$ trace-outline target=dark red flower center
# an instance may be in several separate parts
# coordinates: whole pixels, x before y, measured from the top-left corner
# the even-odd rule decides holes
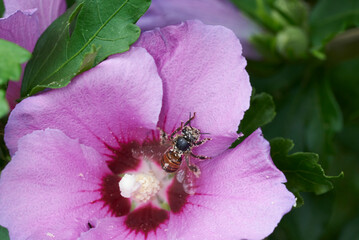
[[[102,198],[100,199],[109,210],[112,216],[117,216],[117,217],[126,215],[125,223],[131,232],[142,233],[147,238],[148,234],[152,231],[156,232],[156,230],[161,224],[165,224],[169,217],[169,212],[150,203],[142,205],[130,212],[131,208],[131,199],[122,197],[119,187],[120,175],[130,171],[137,171],[144,156],[151,157],[151,159],[158,159],[153,162],[159,165],[162,155],[166,150],[168,146],[164,146],[160,145],[159,140],[149,140],[141,144],[135,141],[127,142],[119,142],[117,147],[107,146],[111,153],[107,155],[110,158],[107,162],[112,174],[105,176],[102,180],[101,191]],[[174,178],[171,185],[168,187],[167,194],[168,203],[172,213],[179,213],[187,201],[188,194],[183,190],[183,186]]]
[[[148,204],[143,207],[139,208],[128,214],[125,223],[129,230],[138,233],[140,232],[144,234],[146,239],[147,239],[149,232],[154,231],[169,218],[169,214],[167,210],[159,209],[155,207],[150,204]]]

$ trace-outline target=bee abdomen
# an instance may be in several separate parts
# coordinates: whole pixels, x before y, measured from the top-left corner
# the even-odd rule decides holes
[[[178,156],[171,150],[167,151],[166,151],[161,160],[161,165],[164,171],[171,173],[177,171],[179,168],[181,164],[182,158],[181,156]]]

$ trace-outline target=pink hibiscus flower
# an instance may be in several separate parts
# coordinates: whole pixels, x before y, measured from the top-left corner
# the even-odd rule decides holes
[[[208,26],[196,21],[190,21],[181,24],[143,33],[140,39],[128,52],[111,57],[92,69],[78,76],[65,88],[48,91],[23,100],[12,112],[5,130],[5,139],[13,159],[3,171],[0,180],[0,224],[8,228],[11,238],[20,239],[161,239],[262,239],[271,233],[285,213],[289,212],[295,201],[294,196],[284,187],[285,177],[274,165],[270,157],[270,144],[263,138],[259,129],[234,149],[227,149],[237,137],[236,129],[249,105],[251,90],[248,74],[245,70],[246,61],[241,54],[241,47],[237,38],[230,30],[220,26]],[[201,171],[200,177],[192,179],[192,192],[187,191],[184,183],[190,179],[167,173],[159,165],[166,148],[161,143],[159,128],[170,134],[195,111],[197,116],[191,121],[191,127],[199,129],[203,133],[210,133],[212,140],[192,149],[194,153],[212,157],[203,161],[194,158],[190,159]]]
[[[26,49],[31,52],[32,52],[38,39],[44,30],[59,16],[66,10],[66,0],[4,0],[5,10],[4,18],[0,18],[0,38],[13,42]],[[16,100],[20,97],[21,80],[16,82],[10,80],[7,91],[6,97],[12,110],[16,104]],[[26,64],[23,64],[22,68],[25,68]]]

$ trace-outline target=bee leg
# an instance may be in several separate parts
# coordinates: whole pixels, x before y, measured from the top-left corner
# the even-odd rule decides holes
[[[181,130],[182,130],[183,126],[183,122],[182,121],[180,126],[181,127],[179,127],[171,133],[170,138],[172,141],[173,139],[175,134]]]
[[[160,144],[163,145],[167,142],[165,141],[168,141],[168,136],[166,132],[164,130],[160,129]]]
[[[184,126],[188,126],[186,125],[190,124],[191,121],[195,118],[196,112],[194,112],[192,117],[189,118],[189,121],[188,119],[184,125]]]
[[[191,156],[198,159],[203,160],[207,159],[211,159],[211,157],[200,155],[196,155],[192,153],[191,152]]]
[[[212,138],[206,138],[204,139],[203,139],[199,141],[198,141],[195,143],[194,144],[195,146],[199,146],[210,140],[212,140]]]
[[[186,159],[186,163],[188,167],[193,173],[197,178],[199,177],[201,173],[199,168],[195,165],[191,165],[190,162],[189,157],[187,154],[185,158]]]

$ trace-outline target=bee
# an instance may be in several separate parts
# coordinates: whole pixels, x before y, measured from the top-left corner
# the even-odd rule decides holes
[[[185,123],[181,122],[181,124],[177,129],[173,131],[169,137],[167,135],[164,131],[161,131],[161,143],[164,144],[168,140],[170,141],[171,145],[164,153],[161,159],[161,165],[164,171],[169,173],[173,173],[179,170],[181,166],[183,158],[184,156],[186,163],[187,167],[197,178],[200,176],[200,172],[199,168],[195,165],[190,163],[190,156],[202,160],[211,158],[210,157],[199,155],[195,155],[192,151],[193,148],[202,145],[212,138],[205,138],[200,141],[201,134],[200,130],[191,126],[191,121],[195,118],[196,114],[195,112],[191,118],[191,113],[189,119]],[[183,171],[177,177],[178,180],[183,181],[183,175],[189,175]]]

